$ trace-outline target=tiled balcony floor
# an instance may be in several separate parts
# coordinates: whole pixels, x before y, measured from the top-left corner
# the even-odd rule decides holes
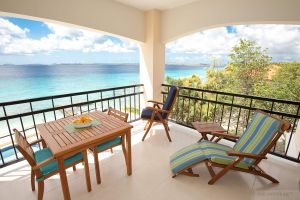
[[[300,166],[295,164],[288,164],[271,156],[260,166],[280,181],[280,184],[273,184],[262,178],[249,174],[234,172],[230,172],[212,186],[207,184],[210,178],[209,174],[204,164],[200,164],[193,172],[199,173],[201,177],[189,177],[182,175],[172,179],[169,164],[169,156],[178,149],[195,142],[200,138],[196,131],[176,124],[170,123],[171,131],[171,135],[173,142],[169,143],[162,127],[158,125],[154,127],[144,142],[141,142],[144,122],[138,120],[134,125],[132,140],[133,175],[129,177],[126,174],[125,162],[120,148],[114,148],[114,152],[112,155],[109,151],[99,154],[102,184],[97,186],[95,179],[95,173],[92,155],[89,155],[90,167],[92,186],[92,191],[88,193],[86,190],[85,179],[82,164],[78,165],[76,173],[69,169],[67,173],[71,195],[72,199],[100,199],[104,200],[125,199],[137,200],[150,199],[170,199],[175,200],[198,199],[207,199],[211,200],[215,199],[246,200],[250,199],[259,200],[300,199]],[[30,168],[25,160],[16,164],[0,169],[0,199],[37,199],[37,192],[32,192],[30,185]],[[45,181],[45,188],[44,199],[63,199],[59,177],[57,175]]]

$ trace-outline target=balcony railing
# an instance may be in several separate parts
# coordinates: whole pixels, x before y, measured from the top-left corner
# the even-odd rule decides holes
[[[141,96],[143,93],[141,88],[142,84],[133,85],[81,92],[22,100],[0,103],[0,168],[23,159],[15,147],[14,136],[12,129],[16,128],[22,131],[29,141],[39,138],[36,128],[36,124],[43,123],[66,117],[80,114],[96,110],[103,111],[110,107],[129,113],[129,121],[134,121],[140,119],[141,101]],[[290,132],[286,132],[276,145],[272,150],[271,154],[300,163],[300,153],[291,150],[295,142],[294,134],[300,118],[300,102],[237,94],[203,89],[184,87],[180,87],[179,97],[174,107],[174,111],[171,117],[171,121],[185,126],[192,127],[190,122],[197,121],[213,121],[218,123],[227,130],[228,133],[241,134],[247,125],[253,114],[252,110],[259,109],[278,116],[289,121],[292,125]],[[171,85],[163,84],[165,89],[162,93],[165,98]],[[34,148],[40,148],[37,144]]]
[[[192,127],[191,122],[195,121],[214,122],[218,123],[227,130],[227,133],[238,135],[242,133],[253,115],[253,110],[258,109],[279,116],[279,117],[288,121],[293,125],[290,131],[285,133],[284,135],[277,143],[270,153],[277,156],[299,163],[300,159],[300,152],[295,146],[296,140],[294,136],[295,134],[296,128],[300,118],[300,102],[254,96],[230,93],[189,87],[179,87],[180,91],[178,99],[174,107],[174,111],[171,116],[171,120],[177,123],[185,126]],[[164,88],[163,95],[165,99],[171,85],[163,84]]]
[[[44,123],[58,119],[81,114],[97,110],[104,111],[110,107],[129,113],[129,121],[134,121],[140,119],[141,100],[140,95],[143,93],[141,88],[142,84],[133,85],[110,88],[74,93],[36,98],[0,103],[0,168],[18,161],[23,158],[22,157],[15,147],[14,135],[12,129],[16,128],[22,131],[28,140],[34,140],[39,137],[36,128],[36,124]],[[34,148],[40,148],[37,144]]]

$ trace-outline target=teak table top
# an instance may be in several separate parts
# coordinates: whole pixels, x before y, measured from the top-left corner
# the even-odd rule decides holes
[[[94,126],[80,130],[74,133],[70,133],[65,130],[64,126],[71,123],[80,116],[74,116],[65,118],[42,124],[37,125],[38,132],[46,142],[48,146],[51,150],[55,158],[72,152],[79,151],[88,147],[91,147],[102,141],[104,141],[126,132],[132,128],[131,125],[99,111],[94,111],[96,112],[91,112],[84,115],[102,122],[98,125]]]

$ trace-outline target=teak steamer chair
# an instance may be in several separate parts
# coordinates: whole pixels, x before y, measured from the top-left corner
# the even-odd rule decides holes
[[[172,155],[170,160],[173,178],[180,174],[196,177],[200,175],[193,173],[192,168],[198,164],[204,162],[211,176],[211,180],[207,184],[213,184],[230,170],[240,171],[264,177],[274,183],[278,183],[280,182],[261,169],[258,165],[263,159],[267,159],[266,155],[274,146],[283,133],[290,128],[290,124],[286,121],[279,119],[261,111],[257,110],[252,120],[249,124],[244,132],[240,137],[221,133],[212,133],[212,136],[220,138],[238,139],[233,148],[211,141],[203,141],[186,147],[178,151]],[[217,173],[214,172],[213,167],[219,167],[223,169]]]

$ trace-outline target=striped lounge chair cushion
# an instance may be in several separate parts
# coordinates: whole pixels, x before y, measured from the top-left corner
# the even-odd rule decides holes
[[[280,130],[281,126],[281,122],[269,116],[259,112],[256,112],[254,117],[242,135],[233,148],[235,150],[234,151],[247,153],[260,154],[267,146],[272,140],[277,132]],[[243,161],[249,164],[251,164],[254,160],[249,158],[245,158]]]
[[[170,161],[172,173],[175,174],[195,164],[205,160],[205,159],[209,159],[213,162],[220,164],[228,164],[235,160],[237,157],[232,156],[228,156],[226,152],[230,151],[234,151],[233,150],[232,148],[221,144],[208,141],[202,141],[202,142],[190,145],[178,151],[171,156]],[[249,164],[242,161],[235,167],[238,167],[246,169],[249,167]]]

